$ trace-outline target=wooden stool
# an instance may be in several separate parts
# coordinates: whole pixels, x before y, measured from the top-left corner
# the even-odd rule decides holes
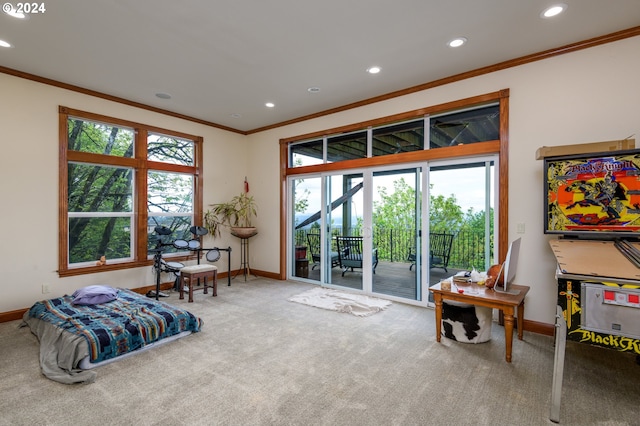
[[[180,281],[179,285],[180,295],[179,299],[184,299],[184,288],[185,284],[188,286],[189,296],[188,302],[193,302],[194,280],[197,285],[198,280],[202,278],[203,280],[203,286],[204,294],[208,294],[208,287],[213,288],[212,295],[217,297],[217,267],[213,265],[201,264],[203,265],[195,265],[183,267],[180,271]],[[207,284],[207,278],[212,279],[212,285]]]

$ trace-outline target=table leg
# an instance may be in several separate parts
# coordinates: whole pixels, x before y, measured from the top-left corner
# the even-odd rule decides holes
[[[506,356],[506,362],[511,362],[512,356],[513,331],[514,324],[514,320],[513,309],[509,309],[504,311],[504,324],[505,334]]]
[[[435,293],[434,296],[435,307],[436,323],[436,336],[437,342],[441,342],[441,328],[442,312],[443,304],[442,295]]]
[[[523,323],[524,315],[524,299],[520,305],[518,305],[517,312],[517,324],[518,338],[519,340],[523,340],[523,335],[524,327]]]

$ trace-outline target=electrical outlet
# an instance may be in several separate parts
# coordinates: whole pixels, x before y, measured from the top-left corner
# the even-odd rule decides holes
[[[50,290],[49,284],[42,284],[42,294],[47,294],[51,291]]]
[[[525,223],[518,223],[516,232],[519,234],[524,234],[525,232]]]

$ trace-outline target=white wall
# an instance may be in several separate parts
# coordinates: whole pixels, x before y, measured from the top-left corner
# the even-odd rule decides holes
[[[223,201],[240,192],[245,174],[250,179],[251,191],[259,205],[257,224],[261,232],[251,242],[251,264],[254,269],[277,273],[279,264],[279,139],[335,127],[508,88],[510,92],[510,148],[509,237],[514,240],[517,222],[525,224],[517,282],[531,286],[525,316],[529,320],[552,324],[555,312],[555,261],[547,243],[552,238],[543,235],[542,162],[534,160],[537,147],[621,139],[631,135],[640,138],[638,114],[640,91],[637,75],[640,64],[640,36],[486,75],[344,112],[251,135],[247,137],[6,75],[0,73],[0,199],[2,203],[0,257],[2,276],[0,280],[0,312],[27,308],[37,300],[69,293],[81,286],[98,283],[133,288],[154,283],[151,268],[61,278],[57,277],[58,105],[65,106],[184,132],[204,137],[204,204]],[[231,245],[234,250],[232,268],[238,268],[239,241],[226,234],[214,244],[224,247]],[[45,296],[41,291],[43,283],[50,285],[51,293]],[[225,253],[219,267],[226,268]]]
[[[385,116],[504,89],[510,89],[509,182],[509,240],[517,238],[516,227],[518,223],[526,224],[516,282],[532,286],[526,301],[525,319],[549,324],[554,322],[556,295],[555,260],[548,245],[550,237],[543,234],[542,162],[535,160],[535,152],[538,147],[623,139],[631,135],[640,138],[640,122],[639,118],[640,84],[637,77],[640,66],[640,36],[505,70],[324,117],[252,135],[250,168],[253,181],[260,181],[259,201],[262,213],[261,226],[261,236],[252,241],[252,251],[260,255],[251,264],[259,269],[274,270],[278,263],[276,214],[278,210],[278,143],[280,139]],[[266,220],[273,220],[267,227]]]
[[[0,313],[29,307],[37,300],[69,294],[81,286],[101,283],[119,287],[134,288],[154,284],[154,276],[151,267],[62,278],[57,275],[58,239],[58,107],[60,105],[204,137],[204,205],[224,201],[241,191],[247,167],[245,156],[248,141],[245,136],[57,88],[0,73],[0,198],[1,202],[0,241]],[[238,239],[227,235],[214,243],[222,247],[233,246],[236,255],[239,251]],[[222,271],[226,270],[226,253],[218,264]],[[48,284],[50,294],[42,294],[42,284]],[[209,239],[206,246],[210,247],[213,242]]]

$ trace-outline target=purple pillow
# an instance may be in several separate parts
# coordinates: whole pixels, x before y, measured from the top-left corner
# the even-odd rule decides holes
[[[94,285],[81,288],[75,291],[72,296],[74,298],[72,303],[78,305],[92,305],[104,303],[112,301],[117,298],[118,290],[115,289],[109,286],[99,285]]]

